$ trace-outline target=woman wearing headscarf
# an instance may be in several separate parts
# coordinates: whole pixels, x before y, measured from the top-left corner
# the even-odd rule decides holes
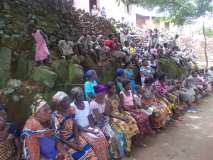
[[[164,74],[159,76],[157,81],[155,82],[153,86],[154,88],[155,93],[158,99],[159,99],[168,105],[167,106],[166,108],[169,114],[168,115],[168,119],[170,119],[172,114],[173,114],[174,109],[176,108],[176,104],[175,103],[176,97],[173,95],[169,93],[168,92],[168,86],[165,81],[167,80],[165,80],[165,76]],[[168,98],[172,99],[171,103],[168,99]],[[167,99],[167,94],[169,96]]]
[[[94,125],[100,128],[103,132],[106,137],[110,143],[110,154],[112,159],[121,159],[124,155],[124,137],[123,133],[116,132],[116,130],[112,127],[111,120],[111,110],[109,106],[110,105],[106,103],[106,99],[105,99],[107,87],[104,85],[98,85],[94,87],[94,89],[96,94],[95,98],[91,101],[90,106],[91,111],[94,121]]]
[[[19,160],[20,158],[21,153],[19,139],[20,134],[19,133],[15,126],[11,123],[8,123],[7,120],[7,114],[2,105],[0,103],[0,156],[0,160]]]
[[[84,88],[85,96],[87,100],[91,101],[91,100],[95,95],[94,87],[97,85],[97,80],[96,82],[97,78],[97,74],[96,71],[91,69],[92,70],[88,70],[86,73],[86,76],[87,80],[84,84]]]
[[[153,78],[147,78],[145,81],[145,83],[143,95],[143,106],[144,108],[150,116],[152,127],[155,129],[159,129],[165,126],[165,125],[167,118],[168,111],[166,109],[167,106],[165,102],[161,101],[155,97],[155,94],[154,89],[152,85],[153,81],[154,81]]]
[[[73,159],[78,160],[97,160],[97,158],[91,146],[80,136],[79,136],[77,124],[75,118],[75,108],[74,108],[70,106],[71,100],[69,96],[64,92],[60,91],[58,91],[53,97],[53,102],[59,111],[60,112],[55,112],[54,111],[53,116],[55,127],[58,130],[60,138],[71,146],[68,149],[69,154],[71,155]]]
[[[100,129],[96,128],[92,128],[90,124],[90,106],[88,101],[84,101],[84,95],[83,91],[80,87],[76,87],[71,90],[71,95],[73,99],[73,103],[71,105],[74,109],[75,107],[75,119],[80,130],[80,135],[91,145],[97,156],[99,160],[108,160],[108,143],[104,135]]]
[[[51,128],[49,121],[50,123],[51,117],[51,110],[47,102],[39,97],[37,97],[35,102],[32,106],[32,116],[29,117],[24,126],[24,127],[22,135],[24,140],[23,142],[24,148],[23,152],[25,160],[49,160],[51,159],[70,160],[71,158],[65,150],[61,143],[57,140],[54,134],[53,130],[49,129]]]
[[[126,150],[127,154],[130,154],[131,150],[132,142],[132,137],[133,137],[139,133],[139,128],[138,128],[136,120],[132,117],[130,113],[123,110],[123,109],[120,105],[120,99],[118,95],[116,94],[116,90],[115,85],[113,81],[107,82],[108,92],[106,96],[107,104],[109,104],[111,108],[112,112],[111,114],[112,118],[112,124],[113,128],[119,132],[123,132],[125,136],[126,146]]]

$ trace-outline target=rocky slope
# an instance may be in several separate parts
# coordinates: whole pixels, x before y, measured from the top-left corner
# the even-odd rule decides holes
[[[102,18],[97,18],[89,16],[89,14],[83,11],[74,9],[71,4],[56,4],[58,0],[1,0],[0,3],[0,75],[0,88],[3,88],[4,94],[3,100],[6,104],[11,118],[19,124],[22,124],[30,111],[30,106],[33,97],[37,92],[41,92],[47,99],[51,97],[52,93],[56,90],[62,89],[65,90],[75,85],[81,84],[83,80],[84,68],[94,68],[101,72],[101,79],[104,81],[110,80],[113,75],[114,70],[112,64],[100,67],[94,61],[92,56],[88,55],[85,57],[73,56],[71,60],[67,61],[61,58],[57,47],[58,41],[64,39],[65,35],[69,35],[70,40],[76,42],[82,34],[86,33],[107,35],[113,32],[114,29],[110,22]],[[48,38],[48,45],[51,55],[48,66],[37,66],[33,60],[35,49],[33,38],[27,34],[27,27],[29,23],[34,23],[42,29]],[[104,70],[107,73],[103,74]]]
[[[89,16],[89,14],[83,11],[74,9],[71,4],[57,4],[58,0],[0,0],[0,78],[0,88],[3,92],[0,97],[2,102],[6,104],[10,119],[18,124],[18,126],[22,126],[23,123],[30,114],[30,106],[35,95],[35,94],[40,93],[51,103],[50,99],[56,90],[63,90],[69,93],[70,87],[82,85],[84,72],[87,68],[92,68],[97,70],[101,82],[106,82],[114,78],[115,70],[122,62],[119,51],[115,51],[112,57],[101,66],[97,64],[93,55],[88,54],[82,55],[75,54],[70,60],[66,60],[60,57],[59,51],[57,45],[59,40],[61,40],[68,35],[71,41],[76,42],[82,34],[86,33],[107,35],[115,31],[113,25],[107,20],[103,18],[97,18]],[[33,59],[35,48],[34,41],[27,33],[27,27],[29,23],[34,23],[42,29],[48,38],[48,45],[51,55],[48,65],[38,66],[35,63]],[[176,78],[180,75],[182,71],[176,63],[167,59],[160,60],[161,70],[165,73],[171,73],[170,77]],[[169,72],[168,72],[168,68],[174,68]]]

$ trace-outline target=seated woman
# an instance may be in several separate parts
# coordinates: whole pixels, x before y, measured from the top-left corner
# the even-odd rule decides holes
[[[196,94],[194,89],[192,85],[191,84],[191,80],[186,80],[184,84],[183,88],[181,88],[179,92],[180,96],[180,98],[181,102],[182,102],[186,104],[186,110],[189,112],[196,112],[196,110],[193,106],[193,102],[195,102],[195,98]]]
[[[47,102],[39,98],[37,98],[35,103],[32,107],[32,116],[29,117],[24,126],[23,133],[22,133],[24,140],[24,152],[23,150],[25,160],[42,160],[59,159],[63,160],[68,159],[70,160],[71,158],[68,153],[69,152],[66,152],[62,144],[55,138],[53,130],[49,129],[51,128],[49,124],[50,124],[51,116],[51,110]]]
[[[155,96],[154,90],[152,85],[153,81],[153,79],[151,78],[147,78],[145,81],[145,83],[143,95],[143,106],[146,111],[150,116],[151,124],[152,124],[152,128],[157,129],[159,129],[165,126],[167,118],[168,111],[166,110],[167,106],[165,102],[158,100]]]
[[[172,102],[169,101],[167,97],[167,94],[170,98],[172,97],[174,99],[173,95],[169,94],[168,93],[168,87],[165,81],[165,75],[161,75],[157,78],[159,79],[153,84],[155,85],[153,85],[156,97],[167,104],[167,109],[169,114],[168,116],[168,120],[170,120],[172,118],[173,114],[173,113],[176,108],[175,100]]]
[[[121,105],[124,109],[126,111],[130,112],[133,117],[134,117],[137,122],[138,126],[140,130],[140,134],[142,135],[147,134],[152,132],[152,130],[149,121],[149,117],[137,108],[136,104],[135,106],[133,95],[131,89],[130,81],[126,80],[127,81],[123,81],[123,84],[124,90],[120,92]]]
[[[90,114],[90,106],[88,102],[89,101],[84,101],[84,95],[83,91],[80,87],[76,87],[71,90],[71,95],[74,101],[70,106],[75,108],[75,119],[80,130],[81,131],[80,134],[92,147],[96,154],[98,159],[101,160],[108,160],[108,143],[104,135],[100,130],[96,128],[92,128],[90,124],[90,118],[89,120]]]
[[[21,155],[21,148],[20,144],[19,139],[20,134],[16,128],[13,124],[7,122],[7,115],[4,109],[0,103],[0,155],[1,155],[0,159],[3,160],[19,160]]]
[[[61,91],[58,91],[53,97],[53,102],[59,111],[60,112],[54,112],[53,114],[55,127],[58,131],[61,139],[70,145],[71,146],[67,148],[68,153],[70,153],[73,159],[76,160],[96,160],[98,159],[95,154],[91,147],[78,133],[78,129],[77,124],[75,118],[75,109],[71,107],[70,106],[71,100],[69,96],[65,93]]]
[[[89,70],[86,72],[86,76],[87,80],[84,84],[84,88],[85,96],[88,101],[90,101],[94,98],[95,94],[94,88],[97,84],[97,80],[96,82],[97,78],[98,78],[95,70]]]
[[[139,128],[138,128],[136,120],[132,117],[130,113],[123,110],[123,109],[120,105],[120,99],[118,95],[116,93],[116,88],[114,82],[110,81],[107,85],[108,89],[108,92],[106,96],[107,104],[109,104],[111,108],[112,112],[111,114],[112,120],[112,125],[118,132],[122,132],[125,134],[126,146],[126,151],[128,155],[131,152],[132,138],[133,137],[139,133]]]
[[[96,85],[98,86],[94,87],[96,93],[96,97],[91,101],[90,105],[91,111],[94,121],[95,126],[99,127],[103,132],[109,141],[110,143],[110,152],[112,159],[121,159],[124,155],[124,137],[123,133],[117,132],[114,129],[111,124],[111,118],[110,120],[111,111],[109,106],[106,102],[105,98],[107,87],[103,85]]]

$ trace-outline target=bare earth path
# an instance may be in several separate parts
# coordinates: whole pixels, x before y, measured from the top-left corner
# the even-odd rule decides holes
[[[199,112],[195,113],[186,113],[182,122],[177,122],[176,126],[170,127],[154,137],[147,137],[145,141],[148,146],[145,148],[134,148],[134,159],[139,160],[213,160],[213,96],[210,96],[202,101],[198,108]],[[130,160],[133,158],[128,158]]]

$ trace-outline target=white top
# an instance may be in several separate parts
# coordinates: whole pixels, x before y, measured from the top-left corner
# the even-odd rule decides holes
[[[92,9],[91,11],[91,15],[94,16],[98,16],[99,12],[99,10],[97,9]]]
[[[98,109],[99,113],[102,114],[105,112],[105,103],[101,104],[97,103],[95,100],[92,100],[90,104],[91,113],[92,113],[94,117],[93,111],[94,109]]]
[[[75,109],[75,119],[77,123],[79,126],[84,128],[89,126],[89,121],[88,117],[90,114],[90,107],[88,102],[86,101],[84,101],[85,108],[83,109],[85,110],[82,110],[78,109],[76,105],[74,104],[76,103],[72,103],[71,106],[73,106]]]
[[[139,106],[141,107],[142,105],[142,95],[133,94],[135,95],[133,96],[134,98],[135,103]]]

